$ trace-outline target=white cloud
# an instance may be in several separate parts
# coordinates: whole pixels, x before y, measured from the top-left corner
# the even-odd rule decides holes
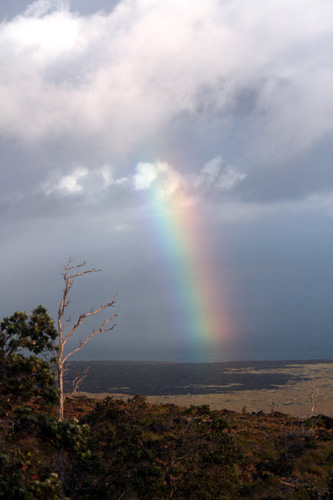
[[[136,191],[140,191],[144,190],[149,191],[149,200],[154,203],[156,202],[158,206],[162,203],[164,204],[164,210],[173,214],[183,207],[193,204],[194,200],[193,193],[185,177],[178,171],[166,162],[157,160],[153,163],[138,163],[136,167],[136,173],[133,177],[133,186]]]
[[[128,178],[128,177],[115,178],[113,172],[112,168],[108,165],[104,165],[99,169],[95,169],[95,171],[94,172],[101,175],[103,179],[105,187],[107,187],[113,185],[122,185],[127,183],[129,179]]]
[[[206,190],[229,191],[246,177],[246,174],[242,173],[237,168],[224,164],[222,157],[216,157],[206,163],[195,181],[195,185],[199,188]]]
[[[154,164],[148,163],[138,163],[136,169],[137,173],[133,176],[134,186],[135,190],[145,190],[150,188],[153,182],[157,177],[157,170]]]
[[[206,186],[211,186],[216,180],[220,172],[222,161],[222,157],[218,157],[211,160],[204,166],[199,175],[196,181],[197,186],[203,185]]]
[[[79,182],[82,178],[88,175],[88,168],[78,167],[71,174],[61,177],[56,184],[49,186],[46,190],[47,196],[53,192],[57,192],[66,194],[75,193],[82,191],[82,186]]]
[[[62,176],[59,174],[53,174],[47,182],[42,183],[41,188],[43,192],[47,195],[56,193],[62,195],[79,193],[89,196],[97,197],[100,192],[112,185],[122,185],[128,183],[128,177],[115,178],[113,174],[112,169],[109,165],[104,165],[100,168],[90,169],[81,166],[73,169],[71,173]]]
[[[104,165],[100,170],[100,172],[104,181],[106,187],[112,184],[113,182],[113,177],[111,169],[109,165]]]
[[[64,8],[65,3],[60,1],[45,1],[41,0],[34,3],[27,9],[23,15],[18,16],[8,23],[2,23],[0,42],[17,57],[17,70],[23,61],[20,61],[20,56],[26,58],[29,63],[32,64],[31,70],[38,76],[43,77],[43,72],[47,68],[59,58],[68,55],[72,56],[79,53],[80,44],[84,45],[85,37],[81,31],[81,24],[79,19],[74,16],[69,12],[68,8]],[[12,67],[15,67],[15,62],[13,61]]]
[[[252,112],[256,114],[257,124],[254,128],[252,140],[256,148],[287,154],[307,147],[325,135],[333,132],[331,117],[333,102],[332,88],[333,80],[332,53],[333,19],[329,0],[292,0],[288,2],[249,0],[245,6],[237,0],[222,2],[215,0],[192,2],[188,0],[170,0],[166,2],[151,0],[122,1],[110,14],[101,12],[88,16],[71,13],[66,2],[45,1],[34,2],[24,14],[2,24],[0,30],[0,135],[18,139],[34,144],[60,136],[88,138],[114,154],[123,155],[141,141],[150,142],[157,133],[164,133],[169,122],[183,112],[196,113],[201,89],[208,88],[213,106],[208,112],[228,112],[240,105],[239,100],[245,89],[253,89],[255,97]]]

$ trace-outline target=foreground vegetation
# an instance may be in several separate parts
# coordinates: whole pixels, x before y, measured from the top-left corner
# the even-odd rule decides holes
[[[174,405],[149,405],[143,396],[138,395],[125,401],[108,398],[99,402],[82,397],[68,400],[65,409],[66,420],[60,423],[51,411],[30,404],[16,411],[11,420],[2,420],[1,446],[0,498],[13,499],[61,499],[63,486],[65,498],[76,499],[181,499],[216,500],[241,498],[270,499],[333,499],[333,449],[332,445],[333,419],[326,417],[316,417],[304,422],[276,412],[272,414],[241,414],[225,410],[212,412],[208,406],[181,408]],[[65,465],[65,480],[62,486],[58,478],[58,451],[63,450]]]

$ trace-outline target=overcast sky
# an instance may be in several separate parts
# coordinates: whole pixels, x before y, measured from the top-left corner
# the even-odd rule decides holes
[[[61,271],[70,256],[103,272],[83,277],[73,287],[71,317],[104,302],[118,292],[119,313],[116,329],[87,346],[76,359],[119,359],[195,361],[332,358],[333,280],[333,141],[333,5],[331,0],[167,0],[58,0],[15,0],[0,3],[0,226],[1,241],[0,296],[1,317],[43,304],[55,320],[63,286]]]

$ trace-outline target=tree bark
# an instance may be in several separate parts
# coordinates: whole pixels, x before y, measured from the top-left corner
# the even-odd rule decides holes
[[[58,365],[58,380],[60,396],[59,400],[58,413],[58,417],[60,421],[63,421],[64,417],[64,390],[63,386],[64,372],[64,368],[62,363],[60,362]]]

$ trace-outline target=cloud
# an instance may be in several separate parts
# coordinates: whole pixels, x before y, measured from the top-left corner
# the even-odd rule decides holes
[[[28,17],[41,17],[55,10],[69,10],[69,2],[64,0],[36,0],[29,5],[24,12],[24,15]]]
[[[88,197],[95,197],[102,191],[113,185],[119,186],[128,182],[128,177],[115,178],[113,174],[112,169],[109,165],[103,165],[101,168],[91,169],[82,166],[73,168],[70,174],[65,175],[57,174],[53,174],[47,182],[41,184],[41,190],[48,196],[54,194],[66,196],[69,194],[77,194],[84,195]]]
[[[208,162],[201,171],[196,182],[198,186],[203,185],[208,186],[210,187],[216,180],[217,179],[220,172],[220,168],[222,161],[221,157],[217,157]]]
[[[186,181],[182,174],[175,169],[166,162],[162,162],[158,160],[154,163],[145,163],[141,162],[136,165],[136,174],[133,176],[134,190],[144,190],[151,189],[154,193],[156,197],[160,199],[171,196],[178,191],[184,190],[186,186]]]
[[[153,182],[157,177],[157,173],[155,165],[148,163],[139,163],[136,168],[137,173],[135,174],[133,179],[134,183],[135,190],[145,190],[150,188]]]
[[[242,173],[237,169],[228,165],[225,165],[221,157],[216,157],[211,160],[204,166],[196,180],[196,186],[205,190],[229,191],[246,177],[246,174]]]
[[[333,99],[330,89],[333,82],[330,48],[333,30],[333,23],[328,0],[300,3],[296,0],[286,3],[251,1],[242,9],[236,0],[227,3],[211,0],[204,2],[140,0],[119,3],[111,12],[100,12],[85,16],[70,11],[67,2],[50,2],[45,0],[32,3],[24,13],[0,26],[0,104],[2,111],[0,119],[0,135],[33,144],[61,137],[86,138],[113,155],[126,155],[139,144],[149,141],[157,134],[168,134],[173,119],[185,112],[194,115],[212,115],[251,114],[253,118],[252,149],[263,155],[288,155],[303,150],[333,130],[331,119]]]
[[[119,231],[133,229],[139,220],[145,217],[151,202],[165,203],[173,213],[185,206],[200,206],[200,211],[205,214],[211,224],[242,224],[258,219],[265,219],[270,216],[304,213],[312,213],[332,217],[332,192],[317,194],[305,194],[301,197],[284,199],[280,195],[266,200],[258,192],[258,196],[244,196],[242,184],[249,181],[248,190],[252,189],[258,180],[241,172],[238,168],[230,166],[219,156],[208,161],[196,174],[186,175],[165,161],[139,162],[127,176],[115,176],[117,169],[108,164],[93,168],[84,165],[73,167],[64,175],[59,171],[52,172],[47,180],[29,190],[7,192],[0,198],[1,206],[12,210],[16,208],[27,216],[35,217],[40,211],[36,212],[36,205],[43,206],[42,214],[63,213],[82,214],[83,212],[100,216],[106,212],[114,220],[113,227]],[[136,196],[141,192],[149,192],[149,197]],[[273,189],[264,183],[260,189]],[[277,185],[278,179],[273,180],[273,184]]]
[[[324,141],[331,143],[333,97],[330,91],[333,81],[330,46],[333,29],[328,0],[283,2],[250,0],[244,9],[238,2],[171,0],[166,3],[150,0],[120,1],[114,8],[85,15],[70,10],[71,2],[40,0],[31,4],[25,11],[0,26],[0,144],[4,166],[0,180],[2,206],[17,206],[39,196],[44,204],[65,197],[67,203],[101,206],[106,202],[108,209],[116,211],[127,204],[132,207],[142,199],[135,191],[149,190],[161,199],[177,195],[188,203],[210,204],[219,209],[226,203],[274,204],[280,200],[309,199],[310,194],[326,192],[332,181],[330,158],[333,152],[330,145],[323,158],[319,152]]]
[[[46,191],[46,194],[50,194],[53,191],[58,191],[67,193],[74,193],[82,191],[82,187],[79,182],[80,179],[88,174],[88,170],[84,168],[79,167],[74,170],[74,172],[70,175],[63,176],[58,182],[57,184]]]

